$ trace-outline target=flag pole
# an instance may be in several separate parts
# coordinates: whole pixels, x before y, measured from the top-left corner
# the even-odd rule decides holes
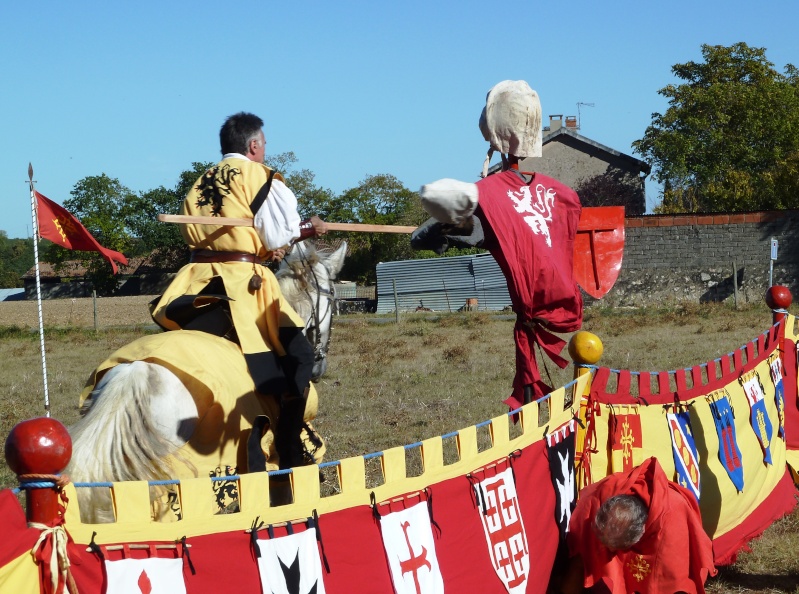
[[[36,292],[37,300],[40,343],[44,391],[44,396],[45,416],[50,418],[50,408],[45,351],[41,292],[40,271],[38,251],[39,237],[38,212],[37,203],[34,186],[32,165],[29,163],[28,171],[30,192],[31,206],[32,225],[34,233],[33,241],[35,265]]]

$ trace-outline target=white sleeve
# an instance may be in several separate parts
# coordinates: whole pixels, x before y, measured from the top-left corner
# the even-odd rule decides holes
[[[459,181],[445,178],[423,186],[419,191],[423,208],[433,217],[437,220],[444,223],[459,225],[473,213],[477,206],[479,193],[476,184]]]
[[[274,179],[267,198],[255,214],[253,224],[267,250],[272,250],[289,245],[292,241],[300,236],[300,218],[297,208],[297,199],[291,190],[281,181]]]

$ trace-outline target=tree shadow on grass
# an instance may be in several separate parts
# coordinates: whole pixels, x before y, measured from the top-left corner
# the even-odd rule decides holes
[[[710,591],[715,592],[729,592],[754,594],[795,593],[799,592],[799,574],[776,575],[758,574],[748,574],[742,573],[734,567],[720,567],[718,575],[714,578],[709,579],[707,584],[709,588],[715,584]]]

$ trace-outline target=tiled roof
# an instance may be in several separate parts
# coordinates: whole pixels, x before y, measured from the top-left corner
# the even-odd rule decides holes
[[[49,278],[59,277],[62,278],[79,278],[85,276],[86,269],[79,260],[70,260],[62,263],[57,273],[53,264],[46,262],[39,262],[39,271],[40,277]],[[128,275],[135,273],[139,267],[144,261],[144,257],[130,258],[127,265],[119,265],[119,274]],[[27,271],[22,277],[26,279],[31,278],[35,278],[36,271],[35,266]]]
[[[24,288],[9,288],[7,289],[0,289],[0,302],[5,301],[23,300],[25,297]]]

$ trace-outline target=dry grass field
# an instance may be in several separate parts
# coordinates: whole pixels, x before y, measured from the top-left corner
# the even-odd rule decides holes
[[[98,328],[106,329],[113,327],[139,327],[152,324],[146,305],[154,296],[136,296],[130,297],[98,298],[94,300],[90,298],[64,299],[46,300],[42,302],[42,317],[44,326],[51,328],[94,328],[96,319]],[[13,327],[23,329],[39,329],[39,313],[36,301],[10,301],[0,303],[0,327]]]
[[[328,443],[328,460],[360,455],[446,433],[493,417],[507,410],[501,402],[509,393],[514,367],[511,319],[484,313],[455,314],[406,314],[397,325],[392,318],[360,315],[335,318],[328,373],[318,385],[321,412],[315,424]],[[611,310],[594,307],[586,310],[584,328],[598,334],[606,348],[600,363],[611,367],[651,371],[675,369],[705,362],[732,351],[769,328],[771,316],[764,304],[739,310],[719,305],[667,306],[643,310]],[[68,425],[77,418],[77,397],[91,370],[113,350],[146,332],[155,332],[146,310],[147,297],[97,299],[97,331],[92,299],[46,301],[43,308],[49,393],[52,415]],[[5,436],[17,421],[44,414],[42,370],[37,329],[38,317],[35,302],[0,303],[0,435]],[[799,513],[773,525],[738,562],[709,583],[710,592],[799,592],[799,561],[793,552],[799,549]],[[570,381],[572,370],[559,370],[550,364],[542,372],[556,386]],[[16,484],[6,465],[0,465],[0,487]]]

